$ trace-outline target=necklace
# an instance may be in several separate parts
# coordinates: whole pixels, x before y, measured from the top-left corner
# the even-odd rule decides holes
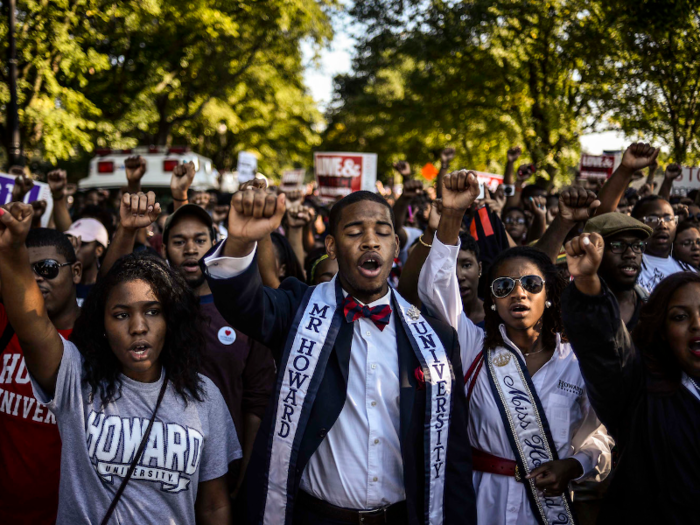
[[[539,350],[535,352],[531,352],[523,353],[523,356],[527,358],[528,357],[532,355],[538,354],[542,352],[543,350],[543,348],[540,348]]]

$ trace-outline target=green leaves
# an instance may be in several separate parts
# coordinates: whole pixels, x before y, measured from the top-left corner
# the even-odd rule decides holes
[[[190,144],[199,152],[216,157],[218,168],[235,168],[236,148],[265,151],[259,166],[268,173],[306,154],[319,137],[312,127],[321,119],[302,84],[303,67],[298,44],[305,38],[321,44],[332,35],[327,10],[335,5],[335,0],[226,0],[127,0],[115,3],[102,0],[79,0],[51,2],[19,1],[17,45],[20,55],[19,78],[22,133],[26,154],[53,162],[82,154],[87,159],[93,146],[129,147],[138,144]],[[0,104],[7,101],[6,79],[0,76]],[[7,24],[0,24],[1,46],[6,45]]]

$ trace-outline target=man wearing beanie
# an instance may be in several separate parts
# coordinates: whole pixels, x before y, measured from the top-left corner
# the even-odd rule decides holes
[[[605,243],[603,258],[598,273],[600,278],[604,280],[615,296],[619,305],[621,318],[630,333],[637,324],[641,307],[648,295],[642,287],[637,285],[637,280],[641,271],[642,257],[645,247],[645,240],[652,234],[652,229],[641,222],[625,214],[613,212],[600,215],[588,220],[584,229],[585,233],[599,233],[603,238]]]

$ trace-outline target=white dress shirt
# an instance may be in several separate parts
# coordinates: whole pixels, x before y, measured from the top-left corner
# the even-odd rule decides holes
[[[551,359],[531,377],[548,420],[559,459],[574,457],[582,464],[584,474],[576,481],[586,479],[603,479],[610,472],[612,440],[598,420],[588,400],[577,359],[568,343],[563,343],[557,336],[557,346]],[[419,277],[419,297],[431,314],[453,326],[457,331],[460,344],[462,366],[465,373],[483,347],[484,332],[470,321],[463,311],[456,272],[456,268],[459,246],[446,246],[435,236],[430,252]],[[511,477],[474,471],[473,480],[477,498],[478,523],[483,525],[536,524],[537,520],[532,513],[524,485]],[[515,459],[498,407],[493,396],[486,371],[483,367],[476,380],[469,406],[468,433],[472,447],[504,459]],[[518,347],[508,340],[504,326],[500,328],[505,342],[518,352]]]
[[[393,311],[389,323],[381,332],[370,319],[361,318],[354,322],[346,400],[340,415],[310,459],[302,475],[301,488],[315,497],[339,507],[368,510],[406,500],[400,439],[400,389],[398,352],[396,340],[396,317]],[[230,278],[242,273],[253,262],[255,251],[243,258],[220,257],[222,242],[217,250],[204,260],[213,278]],[[390,304],[391,291],[367,307]]]

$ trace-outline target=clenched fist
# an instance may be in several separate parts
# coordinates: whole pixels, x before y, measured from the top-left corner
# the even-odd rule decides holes
[[[11,202],[0,208],[0,253],[9,254],[13,254],[24,244],[32,223],[34,212],[32,205],[21,202]]]
[[[559,216],[561,220],[566,222],[573,226],[574,223],[586,220],[594,215],[596,209],[601,203],[594,192],[580,187],[573,186],[564,189],[560,194],[559,199]]]
[[[602,237],[598,233],[584,234],[574,238],[565,244],[565,248],[567,256],[567,263],[570,275],[576,280],[587,282],[593,281],[597,282],[598,290],[600,285],[597,279],[597,272],[602,260],[604,249],[604,242]],[[581,290],[587,293],[587,290]]]
[[[467,210],[479,196],[480,192],[479,182],[476,175],[473,171],[459,170],[446,175],[443,181],[442,200],[442,205],[443,209],[454,210],[463,212]]]
[[[120,224],[123,229],[132,231],[149,226],[157,219],[161,212],[160,204],[155,202],[155,193],[151,191],[146,194],[141,192],[133,194],[124,193],[120,205]]]
[[[634,171],[640,170],[647,167],[655,162],[660,150],[652,147],[648,143],[632,143],[626,150],[623,155],[621,163],[621,166],[629,170]]]
[[[67,192],[67,173],[63,170],[58,169],[50,171],[47,175],[47,180],[54,200],[60,200],[66,196]]]
[[[170,184],[171,193],[173,198],[183,200],[187,199],[187,193],[195,177],[195,164],[191,161],[187,163],[178,165],[173,169]]]
[[[140,183],[140,181],[146,173],[146,160],[140,156],[130,156],[125,161],[125,166],[127,181],[130,183]]]
[[[233,195],[229,214],[228,227],[228,236],[225,247],[225,255],[235,257],[245,256],[251,251],[252,245],[279,227],[286,210],[286,196],[282,194],[276,196],[260,188],[249,188]]]

